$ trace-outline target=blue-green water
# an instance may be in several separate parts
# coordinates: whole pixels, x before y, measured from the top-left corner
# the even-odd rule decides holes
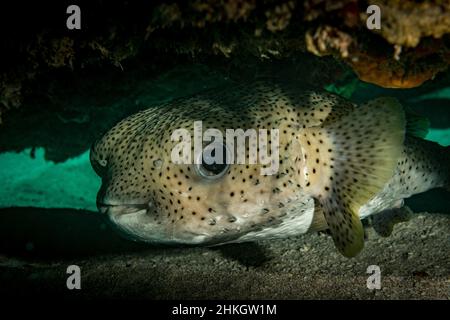
[[[30,150],[25,150],[19,153],[9,152],[0,154],[0,166],[3,168],[0,171],[0,180],[6,182],[0,190],[0,207],[21,206],[27,206],[51,208],[54,207],[60,208],[64,207],[71,208],[96,210],[95,198],[100,185],[100,180],[90,166],[88,151],[79,156],[57,164],[44,160],[44,149],[37,149],[33,159],[30,155]]]

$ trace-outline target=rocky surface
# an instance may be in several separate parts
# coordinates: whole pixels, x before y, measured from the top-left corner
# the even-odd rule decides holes
[[[319,56],[332,55],[337,61],[327,64],[329,72],[322,73],[322,83],[332,78],[341,61],[346,63],[362,80],[385,87],[400,88],[416,87],[433,78],[449,65],[450,2],[437,0],[415,1],[327,0],[275,1],[236,0],[123,2],[107,3],[97,0],[81,4],[82,30],[69,30],[65,27],[67,3],[46,1],[33,4],[16,1],[2,8],[0,19],[0,44],[3,58],[0,62],[0,115],[7,110],[21,106],[39,83],[42,96],[52,96],[51,86],[43,80],[56,74],[66,76],[77,70],[123,70],[134,63],[161,71],[168,64],[185,60],[211,63],[219,58],[226,69],[258,61],[276,61],[282,59],[296,59],[307,51]],[[366,23],[368,6],[375,3],[381,7],[381,30],[368,30]]]
[[[410,221],[397,225],[390,238],[381,238],[369,227],[365,250],[354,259],[346,259],[337,253],[329,236],[325,234],[309,234],[289,239],[206,248],[157,248],[122,240],[108,227],[100,216],[91,212],[56,209],[17,208],[0,210],[1,247],[0,270],[0,293],[10,296],[48,296],[89,299],[94,298],[215,299],[450,299],[450,216],[446,214],[417,213]],[[80,266],[82,275],[82,289],[78,291],[66,290],[66,267],[73,264]],[[379,265],[382,274],[380,290],[369,290],[366,285],[368,265]]]

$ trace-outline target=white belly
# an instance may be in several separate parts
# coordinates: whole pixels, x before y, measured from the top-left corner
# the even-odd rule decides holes
[[[281,223],[274,226],[267,227],[261,230],[249,232],[235,240],[230,242],[242,242],[253,241],[272,238],[281,238],[303,234],[309,230],[314,216],[314,201],[311,197],[305,204],[303,203],[301,208],[293,206],[282,219]],[[303,213],[299,213],[303,210]]]

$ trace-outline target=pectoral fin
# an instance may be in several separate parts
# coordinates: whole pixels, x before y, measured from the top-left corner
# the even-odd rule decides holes
[[[376,195],[384,186],[392,176],[401,153],[405,130],[405,117],[402,107],[395,99],[381,98],[361,106],[346,114],[335,114],[331,112],[326,121],[320,126],[304,129],[298,138],[302,147],[304,172],[302,186],[307,193],[314,197],[321,203],[324,215],[336,246],[342,254],[348,257],[354,257],[364,246],[364,231],[359,216],[359,208]]]

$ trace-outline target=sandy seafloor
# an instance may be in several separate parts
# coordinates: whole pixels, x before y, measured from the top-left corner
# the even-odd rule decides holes
[[[213,248],[157,248],[129,242],[118,237],[98,214],[78,210],[58,209],[16,208],[18,209],[0,209],[2,254],[0,258],[0,293],[9,297],[19,296],[80,298],[171,299],[450,299],[450,214],[427,213],[415,214],[411,220],[397,225],[389,239],[378,236],[371,227],[367,228],[368,238],[363,252],[354,259],[346,259],[336,252],[329,235],[313,233],[289,239],[230,245]],[[81,267],[81,290],[69,291],[66,287],[66,268],[73,263]],[[367,289],[367,269],[369,265],[378,265],[381,270],[381,290],[371,290]]]

